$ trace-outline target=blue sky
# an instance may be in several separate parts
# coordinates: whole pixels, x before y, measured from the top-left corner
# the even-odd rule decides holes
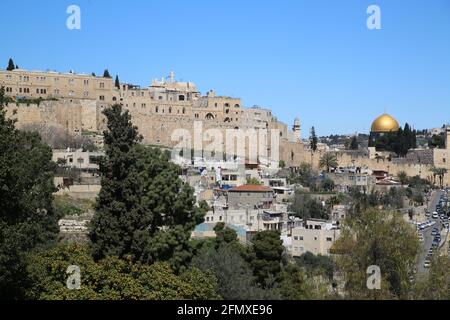
[[[0,62],[4,69],[10,56],[21,68],[30,69],[102,73],[105,67],[124,81],[147,86],[153,78],[161,78],[174,69],[177,80],[194,81],[203,93],[213,88],[219,94],[241,97],[245,106],[258,105],[271,108],[281,121],[291,124],[296,116],[301,119],[305,137],[313,124],[319,134],[367,132],[373,119],[386,110],[402,123],[408,122],[417,128],[437,127],[450,121],[450,0],[411,1],[351,0],[280,0],[276,1],[254,0],[228,0],[156,1],[58,0],[22,1],[2,0],[0,6],[0,27],[2,34],[0,49]],[[382,30],[370,30],[366,28],[367,6],[377,4],[381,9]],[[81,30],[66,29],[66,7],[76,3],[81,9]]]

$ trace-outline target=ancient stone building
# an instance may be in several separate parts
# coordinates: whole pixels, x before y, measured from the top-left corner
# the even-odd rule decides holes
[[[7,105],[8,115],[17,119],[18,127],[32,123],[46,123],[60,126],[71,133],[95,132],[100,133],[105,129],[105,120],[102,113],[103,109],[115,103],[119,103],[129,110],[133,122],[139,129],[144,138],[144,143],[169,147],[190,145],[194,149],[204,149],[208,145],[216,143],[222,146],[223,152],[227,151],[231,141],[235,141],[234,153],[242,157],[249,158],[251,147],[256,147],[258,156],[276,159],[289,153],[280,145],[288,144],[298,153],[303,152],[303,145],[300,139],[300,122],[297,118],[291,132],[286,124],[277,121],[270,110],[257,107],[245,108],[239,98],[218,95],[212,90],[202,96],[193,82],[175,82],[173,72],[168,78],[152,81],[150,86],[142,88],[135,85],[122,83],[116,88],[112,79],[83,74],[30,71],[18,69],[11,71],[0,71],[0,85],[5,87],[7,96],[13,97],[15,101],[24,101],[28,100],[26,104],[11,102]],[[245,156],[239,153],[238,141],[234,133],[243,138]],[[203,134],[200,138],[196,132],[200,126]],[[31,99],[43,99],[38,104]],[[218,133],[223,138],[217,139]]]

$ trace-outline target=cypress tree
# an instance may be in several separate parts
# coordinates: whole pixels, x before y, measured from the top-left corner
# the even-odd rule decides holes
[[[310,147],[313,152],[317,151],[318,139],[316,135],[314,125],[311,129],[310,140]]]
[[[142,139],[133,125],[128,111],[122,112],[121,105],[115,105],[103,111],[108,121],[108,131],[104,131],[105,143],[105,156],[100,165],[100,171],[102,176],[101,187],[96,206],[96,214],[92,220],[90,237],[93,244],[93,256],[97,259],[112,255],[120,257],[131,256],[133,260],[151,263],[158,261],[169,261],[175,270],[183,268],[192,254],[189,244],[191,233],[197,224],[202,223],[206,206],[203,202],[200,207],[195,206],[194,190],[179,179],[180,168],[170,161],[170,155],[158,149],[145,147],[137,143]]]
[[[111,78],[110,74],[107,68],[106,70],[105,68],[103,76],[105,78]]]
[[[8,62],[8,65],[6,70],[9,71],[11,71],[15,69],[15,65],[11,57]]]
[[[120,83],[118,75],[116,75],[115,82],[115,87],[118,89],[120,89]]]

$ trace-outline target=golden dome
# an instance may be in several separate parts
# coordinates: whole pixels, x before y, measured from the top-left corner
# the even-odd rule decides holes
[[[385,113],[374,120],[371,127],[371,132],[378,133],[393,132],[397,132],[400,128],[399,124],[396,120],[396,119],[389,115]]]

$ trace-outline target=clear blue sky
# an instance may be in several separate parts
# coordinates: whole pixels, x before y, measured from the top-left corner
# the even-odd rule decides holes
[[[167,1],[47,0],[33,1],[1,0],[0,27],[1,32],[0,61],[4,69],[10,56],[21,68],[30,69],[102,73],[108,67],[112,75],[119,74],[120,80],[148,86],[152,78],[161,78],[174,69],[177,80],[194,81],[203,93],[213,88],[218,93],[242,98],[245,106],[258,105],[272,109],[279,119],[290,124],[297,115],[301,120],[305,136],[313,124],[319,134],[365,132],[369,130],[371,121],[386,109],[402,123],[408,122],[417,128],[436,127],[450,121],[450,0],[409,1],[353,0],[280,0],[276,1],[252,0],[179,0]],[[382,30],[368,30],[366,26],[367,8],[372,3],[381,7]],[[66,9],[71,3],[81,7],[81,30],[67,30],[66,25]]]

